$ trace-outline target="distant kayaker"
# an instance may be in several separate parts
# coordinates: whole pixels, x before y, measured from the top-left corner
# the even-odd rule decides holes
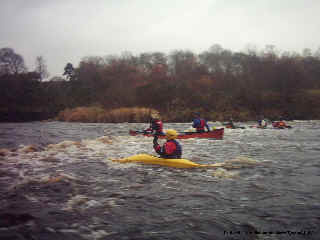
[[[205,127],[208,131],[209,133],[210,129],[208,125],[206,120],[202,118],[200,118],[200,114],[198,113],[194,113],[194,117],[192,127],[195,128],[198,133],[202,133],[205,132]]]
[[[161,158],[165,158],[176,159],[181,158],[182,154],[182,148],[179,142],[175,140],[177,138],[178,134],[175,130],[171,129],[168,129],[165,135],[167,140],[162,147],[158,144],[157,139],[158,141],[158,136],[155,136],[153,142],[153,146],[155,151],[159,154]]]
[[[263,115],[258,121],[258,127],[261,128],[266,128],[267,126],[267,122],[264,118]]]
[[[280,118],[280,121],[278,121],[272,122],[272,126],[276,128],[286,128],[287,126],[287,125],[283,118]]]
[[[153,133],[156,135],[164,135],[163,130],[163,123],[160,119],[160,116],[157,114],[153,113],[151,116],[150,127],[148,129],[144,130],[144,132],[148,132]]]

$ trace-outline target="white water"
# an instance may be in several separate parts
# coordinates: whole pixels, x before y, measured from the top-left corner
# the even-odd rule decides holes
[[[231,130],[226,128],[224,140],[194,139],[179,140],[183,147],[183,157],[202,164],[231,161],[232,168],[186,170],[147,165],[114,163],[110,159],[118,159],[140,153],[155,154],[152,147],[152,138],[140,136],[136,137],[127,135],[129,128],[141,129],[147,124],[107,124],[47,123],[1,124],[0,147],[0,166],[1,205],[0,214],[7,211],[14,201],[22,206],[26,204],[28,208],[9,210],[15,214],[26,211],[42,220],[46,231],[63,234],[64,239],[71,239],[72,233],[83,239],[102,239],[108,235],[112,239],[124,239],[128,234],[143,239],[165,239],[193,238],[198,239],[225,239],[223,231],[245,229],[244,225],[260,230],[271,231],[285,230],[296,231],[303,229],[312,230],[312,235],[307,239],[316,239],[319,223],[320,208],[319,201],[319,159],[320,121],[295,121],[289,123],[294,128],[283,130],[269,129],[265,130],[252,128]],[[63,217],[58,221],[49,214],[40,215],[37,206],[46,206],[50,209],[59,209]],[[13,228],[21,233],[23,225],[0,228],[0,234],[11,232]],[[180,131],[187,129],[190,124],[167,124],[167,128],[174,128]],[[293,239],[286,235],[273,235],[263,239]],[[32,227],[29,231],[38,237],[40,229]],[[177,231],[180,221],[187,223]],[[24,201],[17,199],[17,194],[24,198]],[[112,223],[108,219],[117,220]],[[139,228],[138,232],[131,230]]]

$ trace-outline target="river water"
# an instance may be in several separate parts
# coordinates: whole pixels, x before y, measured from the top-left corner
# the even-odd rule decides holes
[[[183,157],[201,164],[224,162],[231,162],[230,168],[206,169],[178,169],[153,165],[112,163],[111,159],[118,159],[140,153],[155,154],[152,147],[152,138],[128,135],[128,129],[146,129],[147,124],[124,123],[120,124],[96,124],[49,122],[15,123],[0,123],[0,239],[68,239],[143,239],[147,240],[182,239],[219,239],[223,240],[272,239],[320,239],[320,121],[291,121],[292,129],[225,129],[224,140],[194,139],[179,140],[183,148]],[[191,127],[188,123],[165,123],[165,128],[172,128],[181,131]],[[253,124],[248,122],[240,125],[247,126]],[[219,122],[210,125],[219,127]]]

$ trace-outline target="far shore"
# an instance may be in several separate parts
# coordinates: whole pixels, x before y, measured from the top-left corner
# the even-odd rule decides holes
[[[146,123],[150,122],[150,117],[152,112],[157,112],[163,122],[182,122],[190,122],[193,118],[193,112],[198,110],[190,109],[179,110],[172,112],[161,112],[157,110],[149,108],[139,107],[126,108],[126,107],[107,110],[100,107],[93,106],[91,107],[79,107],[71,109],[65,109],[57,114],[45,112],[10,111],[0,112],[0,122],[26,122],[37,121],[48,122],[53,121],[91,123]],[[239,111],[231,110],[233,111],[219,112],[221,113],[210,111],[201,111],[201,117],[205,118],[208,121],[217,122],[215,121],[224,122],[229,121],[232,116],[233,121],[239,122],[256,121],[260,118],[267,119],[271,121],[275,121],[281,118],[288,121],[291,120],[315,120],[320,119],[320,117],[312,118],[297,118],[286,113],[282,113],[276,110],[268,111],[264,114],[258,115],[248,111]]]

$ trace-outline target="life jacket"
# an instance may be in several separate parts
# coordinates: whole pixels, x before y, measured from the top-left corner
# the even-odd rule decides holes
[[[199,118],[194,120],[198,120],[200,122],[195,125],[194,126],[198,132],[204,131],[204,130],[206,123],[204,119]]]
[[[164,144],[163,149],[163,155],[160,155],[164,158],[168,158],[173,159],[181,158],[182,152],[182,148],[180,144],[180,143],[175,140],[169,140]]]
[[[150,130],[155,131],[156,134],[159,135],[164,135],[163,130],[163,122],[160,120],[153,120],[151,124],[149,129],[146,130]]]

